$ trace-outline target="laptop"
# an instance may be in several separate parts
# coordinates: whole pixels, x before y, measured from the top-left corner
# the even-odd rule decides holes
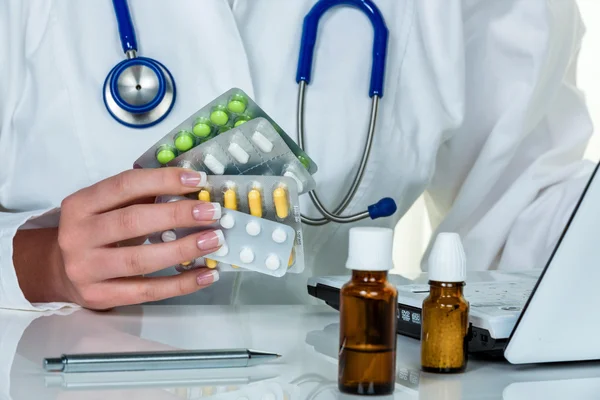
[[[494,357],[501,357],[514,364],[600,360],[600,342],[596,337],[600,329],[600,178],[597,165],[586,186],[549,259],[540,262],[536,269],[518,272],[485,271],[468,273],[464,293],[470,304],[469,352]],[[390,275],[390,282],[396,285],[398,293],[397,333],[420,339],[421,306],[428,293],[427,274],[423,273],[416,280],[408,280],[396,275]],[[312,277],[308,282],[308,293],[339,310],[339,289],[349,280],[348,276]]]

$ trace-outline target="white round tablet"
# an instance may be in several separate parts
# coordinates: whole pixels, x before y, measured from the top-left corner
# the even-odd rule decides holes
[[[227,244],[223,244],[217,251],[213,253],[215,256],[222,257],[226,256],[229,252],[229,248],[228,248]]]
[[[257,236],[261,233],[261,228],[260,224],[256,221],[250,221],[246,226],[246,232],[251,236]]]
[[[234,227],[235,225],[235,218],[230,214],[225,214],[220,220],[220,225],[225,229],[230,229]]]
[[[272,392],[266,392],[261,398],[261,400],[276,400],[277,398],[277,396]]]
[[[267,257],[267,258],[265,262],[266,267],[270,270],[273,271],[277,270],[280,266],[281,264],[279,259],[276,254],[272,254]]]
[[[240,253],[240,260],[245,264],[249,264],[253,262],[254,260],[254,255],[253,251],[250,248],[244,247]]]
[[[162,232],[161,236],[161,240],[166,243],[166,242],[170,242],[175,240],[177,239],[176,234],[173,230],[170,230]]]
[[[272,240],[276,242],[277,243],[284,243],[287,239],[287,234],[284,230],[280,228],[277,228],[273,231],[272,236]]]

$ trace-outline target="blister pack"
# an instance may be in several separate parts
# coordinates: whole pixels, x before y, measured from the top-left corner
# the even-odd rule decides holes
[[[314,162],[272,119],[243,91],[237,88],[232,88],[209,103],[196,112],[172,130],[147,151],[135,162],[134,166],[140,168],[156,168],[167,164],[174,159],[201,144],[207,142],[221,134],[257,118],[263,118],[267,120],[294,155],[311,175],[317,172],[317,166]]]
[[[179,228],[157,233],[149,237],[150,243],[169,242],[205,230],[219,230],[223,232],[224,243],[219,250],[205,257],[206,265],[210,268],[229,266],[229,268],[239,267],[251,271],[258,272],[277,277],[281,277],[287,273],[290,256],[292,253],[295,241],[295,232],[292,227],[281,223],[257,217],[241,212],[229,209],[222,209],[221,218],[213,224],[197,228]],[[159,203],[189,200],[185,197],[177,196],[161,196],[155,201]],[[217,264],[210,265],[209,261],[213,261]]]
[[[291,178],[296,182],[299,193],[304,193],[315,188],[315,180],[298,160],[268,121],[262,118],[258,118],[218,136],[213,139],[198,146],[167,163],[168,166],[174,166],[183,167],[205,172],[209,175],[224,175],[283,176]]]
[[[302,273],[305,268],[302,225],[300,211],[299,195],[297,191],[295,181],[289,177],[269,176],[208,176],[208,181],[206,187],[200,188],[199,192],[188,195],[189,199],[197,199],[202,201],[219,203],[223,208],[243,212],[259,218],[263,218],[290,226],[295,232],[293,249],[288,262],[288,273]],[[162,201],[182,198],[177,196],[162,196]],[[207,265],[211,266],[211,262],[207,261]]]

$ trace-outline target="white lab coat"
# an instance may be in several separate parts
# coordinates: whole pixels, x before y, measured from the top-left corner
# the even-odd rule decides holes
[[[591,163],[580,160],[593,129],[583,99],[575,83],[576,59],[584,30],[574,0],[376,0],[390,31],[386,80],[373,149],[363,183],[347,212],[358,212],[383,197],[392,196],[400,207],[394,218],[363,222],[370,225],[393,226],[424,190],[436,231],[457,231],[464,240],[470,270],[522,269],[542,266],[558,237],[590,173]],[[141,54],[161,61],[171,70],[177,83],[178,97],[172,113],[159,125],[139,131],[117,124],[104,109],[101,89],[107,72],[123,58],[111,1],[3,0],[0,9],[0,308],[53,309],[63,304],[29,304],[21,293],[12,264],[12,242],[16,230],[57,222],[37,217],[60,205],[62,199],[74,191],[131,167],[134,160],[171,128],[218,95],[234,86],[244,89],[290,134],[295,137],[296,93],[295,73],[303,17],[316,0],[180,0],[173,2],[154,0],[129,0]],[[372,32],[368,19],[354,9],[340,8],[327,14],[320,27],[312,80],[307,93],[307,151],[319,166],[318,191],[325,204],[333,209],[347,188],[364,146],[370,100],[368,94]],[[305,227],[306,272],[277,279],[254,273],[223,273],[219,282],[211,288],[173,302],[307,303],[313,301],[306,293],[306,280],[309,275],[343,273],[349,226],[332,224],[318,228]],[[308,199],[303,198],[303,211],[317,216]],[[229,290],[237,275],[240,291]]]

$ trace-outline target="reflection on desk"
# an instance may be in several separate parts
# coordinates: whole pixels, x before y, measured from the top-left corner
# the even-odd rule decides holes
[[[102,314],[82,310],[66,315],[57,314],[44,316],[30,313],[0,312],[0,399],[23,399],[198,399],[203,398],[236,400],[355,399],[355,396],[345,396],[337,392],[338,313],[328,308],[309,306],[259,306],[237,307],[211,306],[144,306],[124,308]],[[383,399],[512,399],[551,398],[597,399],[600,392],[600,363],[590,363],[535,366],[513,366],[505,362],[470,359],[467,372],[459,375],[442,376],[421,373],[419,369],[420,354],[419,341],[399,336],[397,366],[396,393]],[[61,374],[45,373],[41,366],[42,358],[66,353],[178,349],[245,348],[281,353],[283,357],[276,362],[249,368],[111,373]]]

